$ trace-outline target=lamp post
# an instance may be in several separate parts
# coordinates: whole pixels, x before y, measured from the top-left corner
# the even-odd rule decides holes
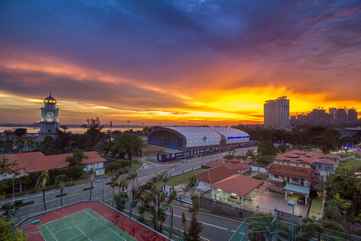
[[[94,170],[93,170],[90,177],[90,183],[91,181],[90,185],[91,183],[90,188],[90,193],[89,200],[91,201],[92,199],[94,186],[95,174]]]
[[[89,201],[93,200],[92,199],[94,186],[95,174],[95,172],[92,170],[90,177],[90,187],[82,189],[85,191],[89,190]]]

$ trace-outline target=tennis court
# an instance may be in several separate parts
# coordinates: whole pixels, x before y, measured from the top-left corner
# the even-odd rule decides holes
[[[45,241],[116,241],[135,241],[135,239],[127,234],[128,233],[122,231],[112,223],[101,216],[94,211],[90,209],[83,209],[82,211],[76,212],[72,214],[59,219],[54,220],[44,224],[40,224],[40,231],[42,236]]]

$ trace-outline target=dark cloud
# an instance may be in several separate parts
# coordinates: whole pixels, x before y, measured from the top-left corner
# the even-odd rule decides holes
[[[248,87],[260,87],[268,85],[281,86],[295,92],[306,93],[324,93],[329,100],[360,100],[360,88],[352,88],[361,82],[359,71],[361,67],[361,4],[359,0],[320,0],[314,1],[252,0],[144,0],[140,1],[128,0],[80,0],[38,1],[2,0],[0,4],[0,60],[5,63],[7,59],[18,59],[25,56],[57,58],[62,62],[112,74],[127,79],[134,79],[159,87],[176,89],[191,94],[210,88],[226,90]],[[2,70],[0,78],[0,89],[27,96],[43,96],[50,88],[66,98],[87,100],[114,106],[122,105],[143,108],[175,106],[187,106],[181,100],[173,96],[139,88],[139,83],[129,84],[120,83],[108,84],[98,79],[79,79],[33,72],[17,73]]]
[[[81,80],[72,78],[45,74],[38,72],[19,72],[0,70],[0,89],[23,96],[35,96],[41,98],[51,90],[57,96],[62,99],[66,99],[87,101],[93,103],[103,103],[110,107],[119,108],[125,107],[131,109],[144,108],[142,109],[152,108],[150,109],[172,106],[176,107],[185,105],[172,94],[167,95],[156,92],[148,91],[123,83],[116,83],[114,84],[104,83],[94,79],[85,79]]]

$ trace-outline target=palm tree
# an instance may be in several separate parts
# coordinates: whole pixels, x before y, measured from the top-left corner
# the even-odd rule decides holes
[[[66,176],[64,175],[59,175],[56,180],[56,184],[59,189],[60,193],[59,192],[60,202],[61,206],[63,206],[63,202],[64,192],[65,182]]]
[[[186,240],[187,238],[187,228],[186,226],[187,222],[186,215],[183,211],[182,213],[182,220],[181,218],[183,229],[183,239]]]
[[[147,183],[138,188],[137,197],[141,204],[139,207],[143,212],[148,212],[151,216],[154,229],[161,231],[163,226],[163,224],[166,219],[166,215],[165,211],[171,204],[171,202],[176,198],[176,193],[172,192],[168,197],[164,191],[164,187],[167,180],[166,175],[162,174],[153,178]]]
[[[46,189],[47,183],[49,179],[49,175],[47,171],[43,171],[38,178],[37,183],[37,189],[42,191],[43,198],[43,202],[44,210],[47,210],[46,201]]]
[[[130,171],[127,178],[131,183],[131,195],[130,212],[130,218],[132,215],[133,208],[136,206],[135,191],[136,193],[135,188],[137,180],[137,175],[138,175],[136,171]]]

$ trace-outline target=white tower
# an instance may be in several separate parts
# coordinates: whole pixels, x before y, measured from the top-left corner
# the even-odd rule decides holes
[[[49,96],[45,98],[43,102],[44,106],[41,109],[40,134],[42,136],[56,136],[59,125],[58,120],[59,109],[56,105],[56,99],[52,97],[51,93],[49,93]]]

